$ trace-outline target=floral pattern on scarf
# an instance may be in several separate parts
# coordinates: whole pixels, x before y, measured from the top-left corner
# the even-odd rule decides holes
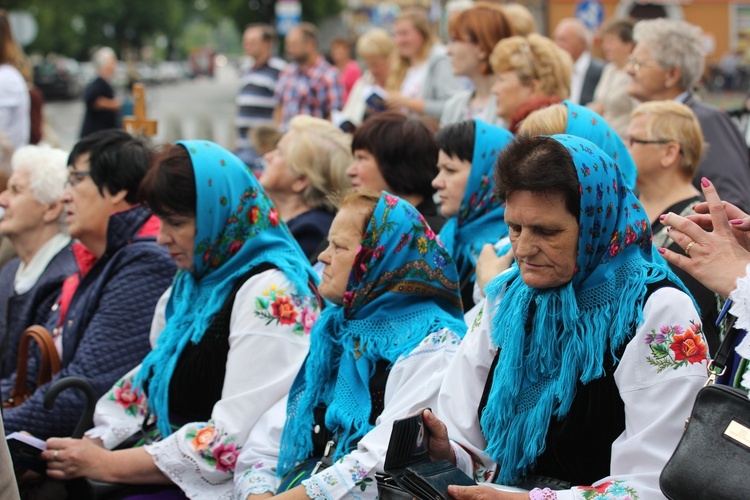
[[[168,436],[173,432],[169,423],[169,388],[172,374],[183,349],[188,342],[198,343],[229,295],[237,279],[262,264],[271,264],[280,270],[295,287],[294,293],[301,297],[314,297],[308,282],[315,275],[302,251],[283,222],[278,219],[278,213],[258,182],[249,172],[241,160],[225,149],[214,143],[206,141],[182,141],[178,143],[188,151],[194,172],[196,189],[196,230],[192,271],[178,271],[166,310],[166,326],[158,338],[155,348],[144,360],[136,380],[138,387],[147,381],[149,402],[163,436]]]
[[[281,477],[312,453],[313,409],[322,403],[326,405],[325,423],[327,428],[337,431],[338,440],[333,459],[339,459],[351,450],[358,440],[373,428],[369,421],[372,406],[369,389],[369,380],[377,361],[384,360],[394,363],[400,356],[410,352],[431,333],[447,328],[461,336],[465,333],[456,268],[443,246],[424,219],[414,207],[399,198],[383,192],[364,233],[349,276],[343,306],[332,305],[325,309],[312,329],[310,354],[302,370],[293,384],[287,404],[287,419],[281,442],[281,449],[277,473]]]

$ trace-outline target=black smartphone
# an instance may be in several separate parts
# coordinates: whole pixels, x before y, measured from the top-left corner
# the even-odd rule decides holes
[[[365,101],[368,106],[378,112],[384,112],[387,108],[385,101],[383,97],[376,93],[372,93]]]

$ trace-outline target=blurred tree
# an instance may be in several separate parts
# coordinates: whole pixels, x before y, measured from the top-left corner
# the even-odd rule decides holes
[[[125,50],[138,49],[152,42],[159,35],[167,36],[170,46],[175,39],[185,40],[185,30],[192,30],[195,23],[221,26],[221,22],[230,18],[240,33],[248,23],[259,22],[274,23],[275,0],[130,0],[126,1],[118,0],[3,0],[3,7],[7,10],[26,10],[36,17],[39,29],[37,38],[25,51],[30,52],[57,53],[81,59],[88,59],[93,48],[104,45],[112,46],[120,55]],[[337,14],[342,8],[342,0],[301,0],[303,20],[316,23],[328,16]],[[222,40],[219,45],[229,44],[231,40]],[[190,40],[199,33],[186,34]],[[188,46],[183,46],[182,50],[189,50]]]
[[[25,10],[34,15],[39,26],[39,33],[36,40],[26,49],[27,52],[58,53],[81,59],[88,59],[91,49],[97,46],[109,45],[119,52],[129,48],[140,48],[159,34],[172,38],[179,34],[188,11],[192,10],[192,0],[130,0],[126,2],[119,0],[54,0],[5,0],[3,7],[7,10]]]
[[[206,4],[209,12],[217,18],[225,16],[233,20],[239,30],[243,31],[246,25],[251,23],[262,22],[273,24],[275,15],[275,6],[276,0],[196,0]],[[343,7],[343,0],[300,0],[302,7],[302,20],[317,24],[325,18],[339,13]]]

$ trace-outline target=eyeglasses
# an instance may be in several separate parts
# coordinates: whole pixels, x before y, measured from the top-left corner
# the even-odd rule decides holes
[[[672,142],[672,140],[665,139],[651,140],[641,139],[631,136],[627,136],[625,139],[632,148],[634,144],[666,144]]]
[[[642,67],[656,67],[660,65],[654,61],[642,61],[635,58],[631,56],[627,59],[628,64],[632,66],[634,72],[638,72]]]
[[[634,144],[669,144],[667,143],[677,142],[676,140],[666,139],[657,139],[651,140],[641,139],[630,136],[626,136],[625,140],[629,145],[632,148]],[[681,146],[678,154],[682,155],[683,153]]]
[[[88,176],[92,173],[89,171],[75,171],[71,170],[69,172],[66,184],[71,187],[74,187],[84,180]]]

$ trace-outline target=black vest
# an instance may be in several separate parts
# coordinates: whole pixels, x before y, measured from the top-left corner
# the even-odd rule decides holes
[[[549,486],[554,489],[555,480],[572,485],[561,485],[560,490],[577,485],[588,485],[610,475],[611,455],[611,444],[625,431],[625,409],[614,376],[617,363],[607,348],[603,365],[605,372],[603,376],[586,384],[578,382],[575,395],[569,412],[560,419],[553,417],[549,425],[544,450],[538,458],[529,473],[528,481],[522,479],[519,483],[528,488]],[[480,423],[489,396],[500,351],[499,350],[491,366],[478,411]],[[676,287],[666,279],[648,286],[644,299],[643,306],[652,293],[665,286]],[[617,360],[621,359],[626,347],[635,334],[638,327],[634,325],[632,333],[615,352]],[[535,308],[531,308],[527,325],[528,330]],[[541,482],[541,478],[551,478],[554,480]]]

